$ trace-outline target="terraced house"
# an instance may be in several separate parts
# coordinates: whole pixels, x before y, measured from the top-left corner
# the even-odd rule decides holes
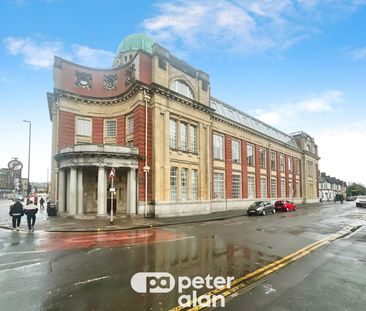
[[[272,201],[278,198],[286,198],[299,202],[309,202],[318,201],[318,161],[317,146],[312,137],[303,132],[286,134],[211,96],[210,81],[208,74],[177,58],[149,37],[141,34],[134,34],[124,39],[119,47],[112,68],[103,70],[85,67],[57,57],[54,62],[54,91],[47,94],[50,116],[53,126],[51,199],[57,204],[59,211],[72,215],[107,215],[112,202],[110,173],[111,167],[115,168],[113,205],[119,215],[133,216],[138,215],[162,217],[167,216],[200,214],[233,209],[244,209],[253,201],[264,198]]]

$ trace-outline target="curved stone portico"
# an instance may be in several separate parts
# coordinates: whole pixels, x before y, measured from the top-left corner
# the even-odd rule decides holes
[[[132,216],[137,214],[137,188],[136,171],[138,168],[138,149],[130,147],[111,145],[81,144],[77,144],[61,149],[59,153],[54,156],[59,165],[58,178],[58,198],[57,203],[59,211],[72,216],[81,216],[85,214],[94,214],[100,216],[106,216],[112,199],[110,194],[111,182],[109,176],[111,168],[114,168],[116,172],[113,185],[116,190],[113,200],[117,215],[127,215]]]

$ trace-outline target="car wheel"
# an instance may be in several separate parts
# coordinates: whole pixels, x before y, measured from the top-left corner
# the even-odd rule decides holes
[[[294,205],[293,211],[296,211],[296,207]]]
[[[289,212],[289,208],[287,206],[286,211],[287,212]]]
[[[356,203],[356,207],[359,207],[359,205],[360,204]]]
[[[275,208],[274,210],[273,208],[272,213],[275,214],[276,212]]]
[[[263,208],[262,215],[265,216],[266,214],[266,212]]]

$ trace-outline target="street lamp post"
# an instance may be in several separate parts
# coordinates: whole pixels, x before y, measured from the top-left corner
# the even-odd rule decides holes
[[[27,191],[27,197],[29,197],[30,189],[30,158],[31,142],[31,121],[25,120],[22,121],[25,122],[29,124],[29,137],[28,154],[28,174]]]

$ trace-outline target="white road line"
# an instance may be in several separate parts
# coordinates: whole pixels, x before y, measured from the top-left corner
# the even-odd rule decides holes
[[[0,253],[0,256],[10,255],[19,254],[25,254],[40,253],[44,253],[47,251],[43,250],[39,250],[35,251],[26,251],[14,252]]]
[[[85,281],[78,282],[73,285],[76,286],[77,286],[77,285],[89,283],[97,281],[104,279],[110,278],[110,276],[103,276],[103,277],[92,279]]]
[[[35,259],[23,261],[10,262],[8,263],[0,264],[0,267],[9,265],[13,265],[17,264],[26,263],[38,261],[42,260],[39,258],[37,259]]]
[[[5,272],[11,271],[14,270],[20,270],[26,268],[40,265],[42,263],[37,262],[39,263],[29,264],[31,265],[26,265],[18,267],[11,268],[2,270],[0,270],[0,273]]]

